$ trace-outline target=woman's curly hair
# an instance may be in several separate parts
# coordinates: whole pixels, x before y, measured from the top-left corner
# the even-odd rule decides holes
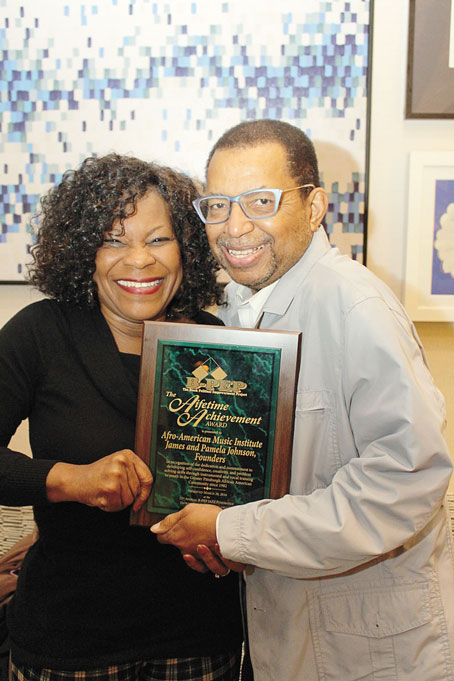
[[[103,242],[105,233],[110,231],[115,220],[122,221],[135,212],[137,201],[150,191],[156,191],[168,205],[171,222],[180,247],[183,267],[183,279],[179,290],[167,309],[168,318],[186,317],[191,319],[202,309],[221,300],[221,289],[216,282],[217,265],[211,253],[203,226],[192,206],[192,201],[199,196],[193,181],[187,176],[170,168],[143,161],[133,157],[112,153],[102,157],[86,158],[79,169],[66,171],[60,184],[51,189],[41,200],[41,207],[37,217],[38,225],[37,241],[32,248],[33,261],[29,268],[28,281],[46,295],[61,302],[83,306],[98,306],[97,287],[93,280],[96,254]]]

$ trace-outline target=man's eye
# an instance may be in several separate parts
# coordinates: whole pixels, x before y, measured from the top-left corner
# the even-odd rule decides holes
[[[224,201],[217,201],[212,203],[208,206],[210,211],[215,211],[224,210],[226,207],[227,203]]]
[[[258,215],[267,214],[274,210],[275,199],[273,195],[265,192],[260,192],[262,193],[256,194],[246,195],[246,199],[245,203],[248,210]]]

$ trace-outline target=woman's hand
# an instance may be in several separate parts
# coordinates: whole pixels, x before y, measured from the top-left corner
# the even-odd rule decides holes
[[[197,556],[190,554],[183,554],[183,558],[188,566],[194,570],[203,573],[210,571],[216,575],[221,577],[226,576],[232,571],[241,572],[246,568],[245,564],[229,560],[223,557],[220,551],[219,545],[217,544],[213,547],[209,547],[205,545],[197,545]]]
[[[99,508],[105,511],[120,511],[133,504],[133,510],[138,511],[143,505],[149,495],[153,480],[151,472],[144,462],[132,450],[121,450],[92,463],[83,465],[76,465],[59,462],[49,471],[46,482],[47,495],[50,502],[72,501]]]

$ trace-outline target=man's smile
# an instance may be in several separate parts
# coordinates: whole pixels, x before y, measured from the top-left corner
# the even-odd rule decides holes
[[[264,244],[257,247],[246,248],[239,250],[230,248],[226,248],[231,256],[237,258],[244,258],[252,254],[256,253],[260,250],[264,248]]]
[[[232,245],[231,240],[222,239],[218,241],[218,246],[226,261],[233,267],[249,267],[254,265],[267,253],[268,253],[272,243],[270,239],[258,244],[238,244]]]

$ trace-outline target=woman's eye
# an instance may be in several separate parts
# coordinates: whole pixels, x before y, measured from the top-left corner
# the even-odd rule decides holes
[[[118,237],[110,236],[106,236],[103,241],[103,246],[114,248],[127,248],[134,247],[128,243],[130,242],[125,242]],[[151,238],[145,242],[142,242],[142,246],[144,245],[150,247],[162,246],[173,241],[175,237],[161,236]]]
[[[103,239],[103,244],[108,246],[115,247],[123,246],[125,244],[118,239],[114,237],[107,237]]]
[[[167,243],[173,240],[173,238],[167,237],[156,237],[147,242],[147,243],[152,246],[159,245],[163,245],[161,244]]]

